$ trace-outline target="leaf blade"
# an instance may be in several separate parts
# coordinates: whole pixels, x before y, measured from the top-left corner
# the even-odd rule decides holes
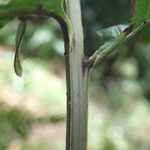
[[[16,49],[14,61],[14,68],[15,72],[18,76],[22,76],[22,69],[20,61],[20,46],[24,36],[26,29],[26,19],[22,19],[19,25],[18,24],[18,29],[16,37]]]
[[[134,3],[135,7],[134,5],[133,15],[132,22],[135,26],[136,27],[140,25],[143,21],[149,19],[150,17],[150,0],[135,0],[137,1],[133,0],[135,1]]]

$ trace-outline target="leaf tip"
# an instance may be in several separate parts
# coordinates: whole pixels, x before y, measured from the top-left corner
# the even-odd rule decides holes
[[[17,76],[22,77],[22,68],[20,64],[20,60],[19,63],[15,58],[14,65],[14,70]]]

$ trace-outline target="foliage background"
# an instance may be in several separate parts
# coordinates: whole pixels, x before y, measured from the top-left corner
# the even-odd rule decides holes
[[[65,149],[65,124],[66,104],[65,69],[63,43],[62,35],[59,26],[54,20],[45,18],[34,18],[28,24],[27,32],[22,45],[23,78],[18,78],[14,73],[13,68],[14,46],[18,20],[16,19],[0,30],[0,150],[48,150],[52,149],[59,150]],[[90,100],[89,113],[89,135],[88,150],[149,150],[150,148],[150,117],[150,67],[150,43],[145,41],[140,35],[119,48],[120,51],[115,55],[113,54],[106,60],[101,65],[97,65],[91,76],[89,100]],[[82,0],[83,22],[85,37],[85,43],[86,55],[90,56],[103,42],[97,32],[104,28],[118,24],[125,24],[129,22],[130,14],[130,0]]]

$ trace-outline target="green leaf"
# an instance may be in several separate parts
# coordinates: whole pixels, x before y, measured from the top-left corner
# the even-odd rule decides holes
[[[70,23],[68,18],[65,12],[63,7],[64,1],[65,0],[0,0],[0,25],[2,25],[8,22],[15,17],[22,15],[26,15],[28,16],[32,14],[36,14],[34,13],[37,12],[41,10],[44,10],[48,12],[52,12],[54,14],[58,16],[64,20],[68,26],[69,30],[71,31]]]
[[[122,43],[123,43],[123,40],[124,42],[126,36],[124,32],[120,32],[120,33],[115,39],[111,41],[106,43],[100,47],[98,51],[96,52],[95,53],[92,57],[93,57],[95,58],[96,55],[96,59],[94,62],[94,66],[96,64],[103,59],[116,50],[118,46]],[[89,58],[92,59],[93,59],[93,58]]]
[[[0,0],[0,28],[4,26],[7,23],[16,17],[20,17],[19,18],[37,14],[41,15],[41,13],[41,12],[45,12],[42,15],[50,14],[54,14],[52,15],[57,17],[54,19],[59,18],[59,20],[63,21],[63,25],[64,27],[64,23],[67,27],[67,32],[66,29],[64,29],[67,35],[68,34],[71,38],[72,32],[71,24],[70,22],[67,15],[66,14],[63,7],[64,1],[65,0]],[[19,57],[20,53],[20,46],[26,27],[26,21],[21,21],[21,23],[18,28],[18,31],[16,41],[16,52],[15,56],[14,65],[15,71],[17,75],[21,76],[22,72],[22,70]]]
[[[132,23],[133,23],[135,27],[139,26],[144,20],[150,19],[150,0],[133,0],[134,2],[133,10],[134,8],[133,13]]]
[[[119,25],[116,25],[103,29],[97,33],[100,38],[102,42],[103,43],[107,43],[111,42],[117,38],[120,34],[121,33],[129,26],[125,25],[121,25],[123,24]]]
[[[135,29],[137,27],[146,20],[150,19],[150,0],[132,0],[132,23],[134,26]],[[145,26],[147,27],[143,27],[145,28],[141,31],[140,32],[138,35],[138,36],[141,41],[146,42],[148,43],[150,40],[150,25]]]
[[[113,52],[115,52],[118,47],[118,45],[122,44],[125,39],[126,35],[126,34],[127,33],[123,32],[127,27],[127,25],[114,25],[116,26],[109,27],[102,30],[98,32],[99,37],[100,35],[101,40],[103,40],[103,45],[99,47],[99,48],[92,56],[91,58],[90,56],[90,61],[94,61],[94,65],[95,65],[100,61],[106,57]]]
[[[22,19],[18,27],[18,29],[16,39],[16,50],[14,62],[14,69],[16,73],[18,76],[22,76],[22,68],[20,62],[20,47],[24,34],[26,30],[26,19]]]
[[[148,43],[150,42],[150,25],[148,26],[147,26],[141,31],[139,35],[142,39],[143,42]]]

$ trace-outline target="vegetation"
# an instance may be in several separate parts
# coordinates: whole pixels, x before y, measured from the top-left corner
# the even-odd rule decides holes
[[[68,9],[68,13],[71,19],[74,30],[80,30],[80,39],[77,31],[74,38],[78,39],[75,46],[73,45],[72,49],[79,48],[78,55],[73,50],[66,54],[67,65],[70,64],[70,72],[72,76],[67,72],[67,77],[71,79],[68,83],[74,90],[69,89],[68,102],[67,145],[68,150],[70,146],[74,149],[86,149],[87,106],[87,85],[89,70],[88,68],[101,62],[100,66],[97,65],[91,77],[93,81],[90,88],[90,107],[89,120],[89,149],[108,149],[112,150],[123,149],[149,149],[148,137],[144,136],[147,131],[149,108],[149,62],[147,58],[149,53],[149,26],[145,26],[149,23],[149,1],[137,1],[137,3],[133,3],[131,26],[121,25],[103,29],[98,32],[99,40],[98,44],[94,44],[92,48],[97,49],[97,52],[87,51],[87,55],[92,56],[88,59],[84,59],[84,74],[81,73],[82,65],[82,58],[80,56],[83,52],[82,28],[76,28],[81,22],[74,22],[72,12],[74,9]],[[48,140],[36,139],[35,141],[41,141],[41,145],[31,139],[34,130],[33,127],[46,128],[46,124],[53,129],[52,124],[56,126],[60,124],[64,126],[65,112],[65,94],[64,69],[62,59],[62,40],[58,39],[56,31],[59,31],[55,23],[49,23],[45,17],[41,18],[31,19],[38,28],[37,32],[32,26],[28,29],[23,46],[25,50],[24,56],[32,57],[35,56],[40,58],[32,60],[28,59],[24,64],[24,79],[18,79],[12,75],[12,69],[10,75],[10,66],[12,58],[12,54],[7,50],[6,45],[13,47],[14,36],[10,32],[15,32],[16,28],[10,31],[9,25],[2,29],[0,34],[3,47],[1,47],[3,61],[2,62],[1,75],[2,80],[0,85],[2,93],[1,100],[1,124],[2,126],[1,135],[9,135],[10,131],[14,133],[1,141],[1,149],[10,149],[14,146],[18,146],[21,149],[62,149],[64,139],[57,143],[58,147],[53,147],[54,143]],[[84,16],[85,24],[85,35],[88,34],[92,37],[96,30],[113,24],[109,24],[104,18],[104,24],[100,24],[96,26],[100,20],[96,19],[90,30],[87,33],[88,27],[88,18],[91,23],[90,17]],[[47,51],[46,44],[40,45],[42,35],[50,38],[45,38],[44,43],[52,42],[51,49],[58,49],[52,53]],[[91,43],[95,43],[95,38],[90,38],[93,40],[87,40],[87,48],[91,48]],[[98,2],[93,2],[92,6],[88,1],[86,4],[87,8],[94,6],[95,10]],[[12,104],[9,98],[14,94],[24,98],[15,97]],[[32,101],[20,105],[23,99]],[[50,57],[54,60],[50,63],[45,59]],[[73,92],[78,93],[78,97],[73,97]],[[32,107],[32,102],[38,109],[38,111]],[[124,2],[119,2],[116,0],[116,4],[124,4]],[[126,22],[124,19],[124,22],[118,21],[117,25]],[[59,57],[61,61],[58,62],[54,59]],[[47,27],[51,24],[52,28],[50,31]],[[64,46],[71,46],[72,42],[70,37],[70,44]],[[42,21],[45,25],[39,28]],[[116,58],[116,48],[119,52]],[[71,110],[70,103],[75,109]],[[102,4],[108,6],[107,1]],[[76,14],[80,19],[80,12]],[[16,24],[16,22],[12,22],[11,26]],[[75,88],[80,83],[81,87]],[[12,91],[8,97],[5,95],[9,95],[9,90]],[[58,90],[62,92],[57,95]],[[72,3],[68,6],[72,8]],[[9,55],[9,65],[7,61]],[[35,99],[39,103],[35,104]],[[139,114],[142,116],[139,120]],[[98,48],[99,44],[103,45]],[[136,39],[132,37],[136,35]],[[43,51],[39,50],[43,47]],[[75,132],[78,128],[79,132]],[[79,101],[84,99],[84,102]],[[61,126],[58,126],[58,131]],[[123,45],[125,41],[127,44]],[[119,13],[117,11],[115,15]],[[62,101],[60,103],[60,97]],[[23,107],[27,105],[29,107]],[[32,131],[31,133],[27,131]]]

